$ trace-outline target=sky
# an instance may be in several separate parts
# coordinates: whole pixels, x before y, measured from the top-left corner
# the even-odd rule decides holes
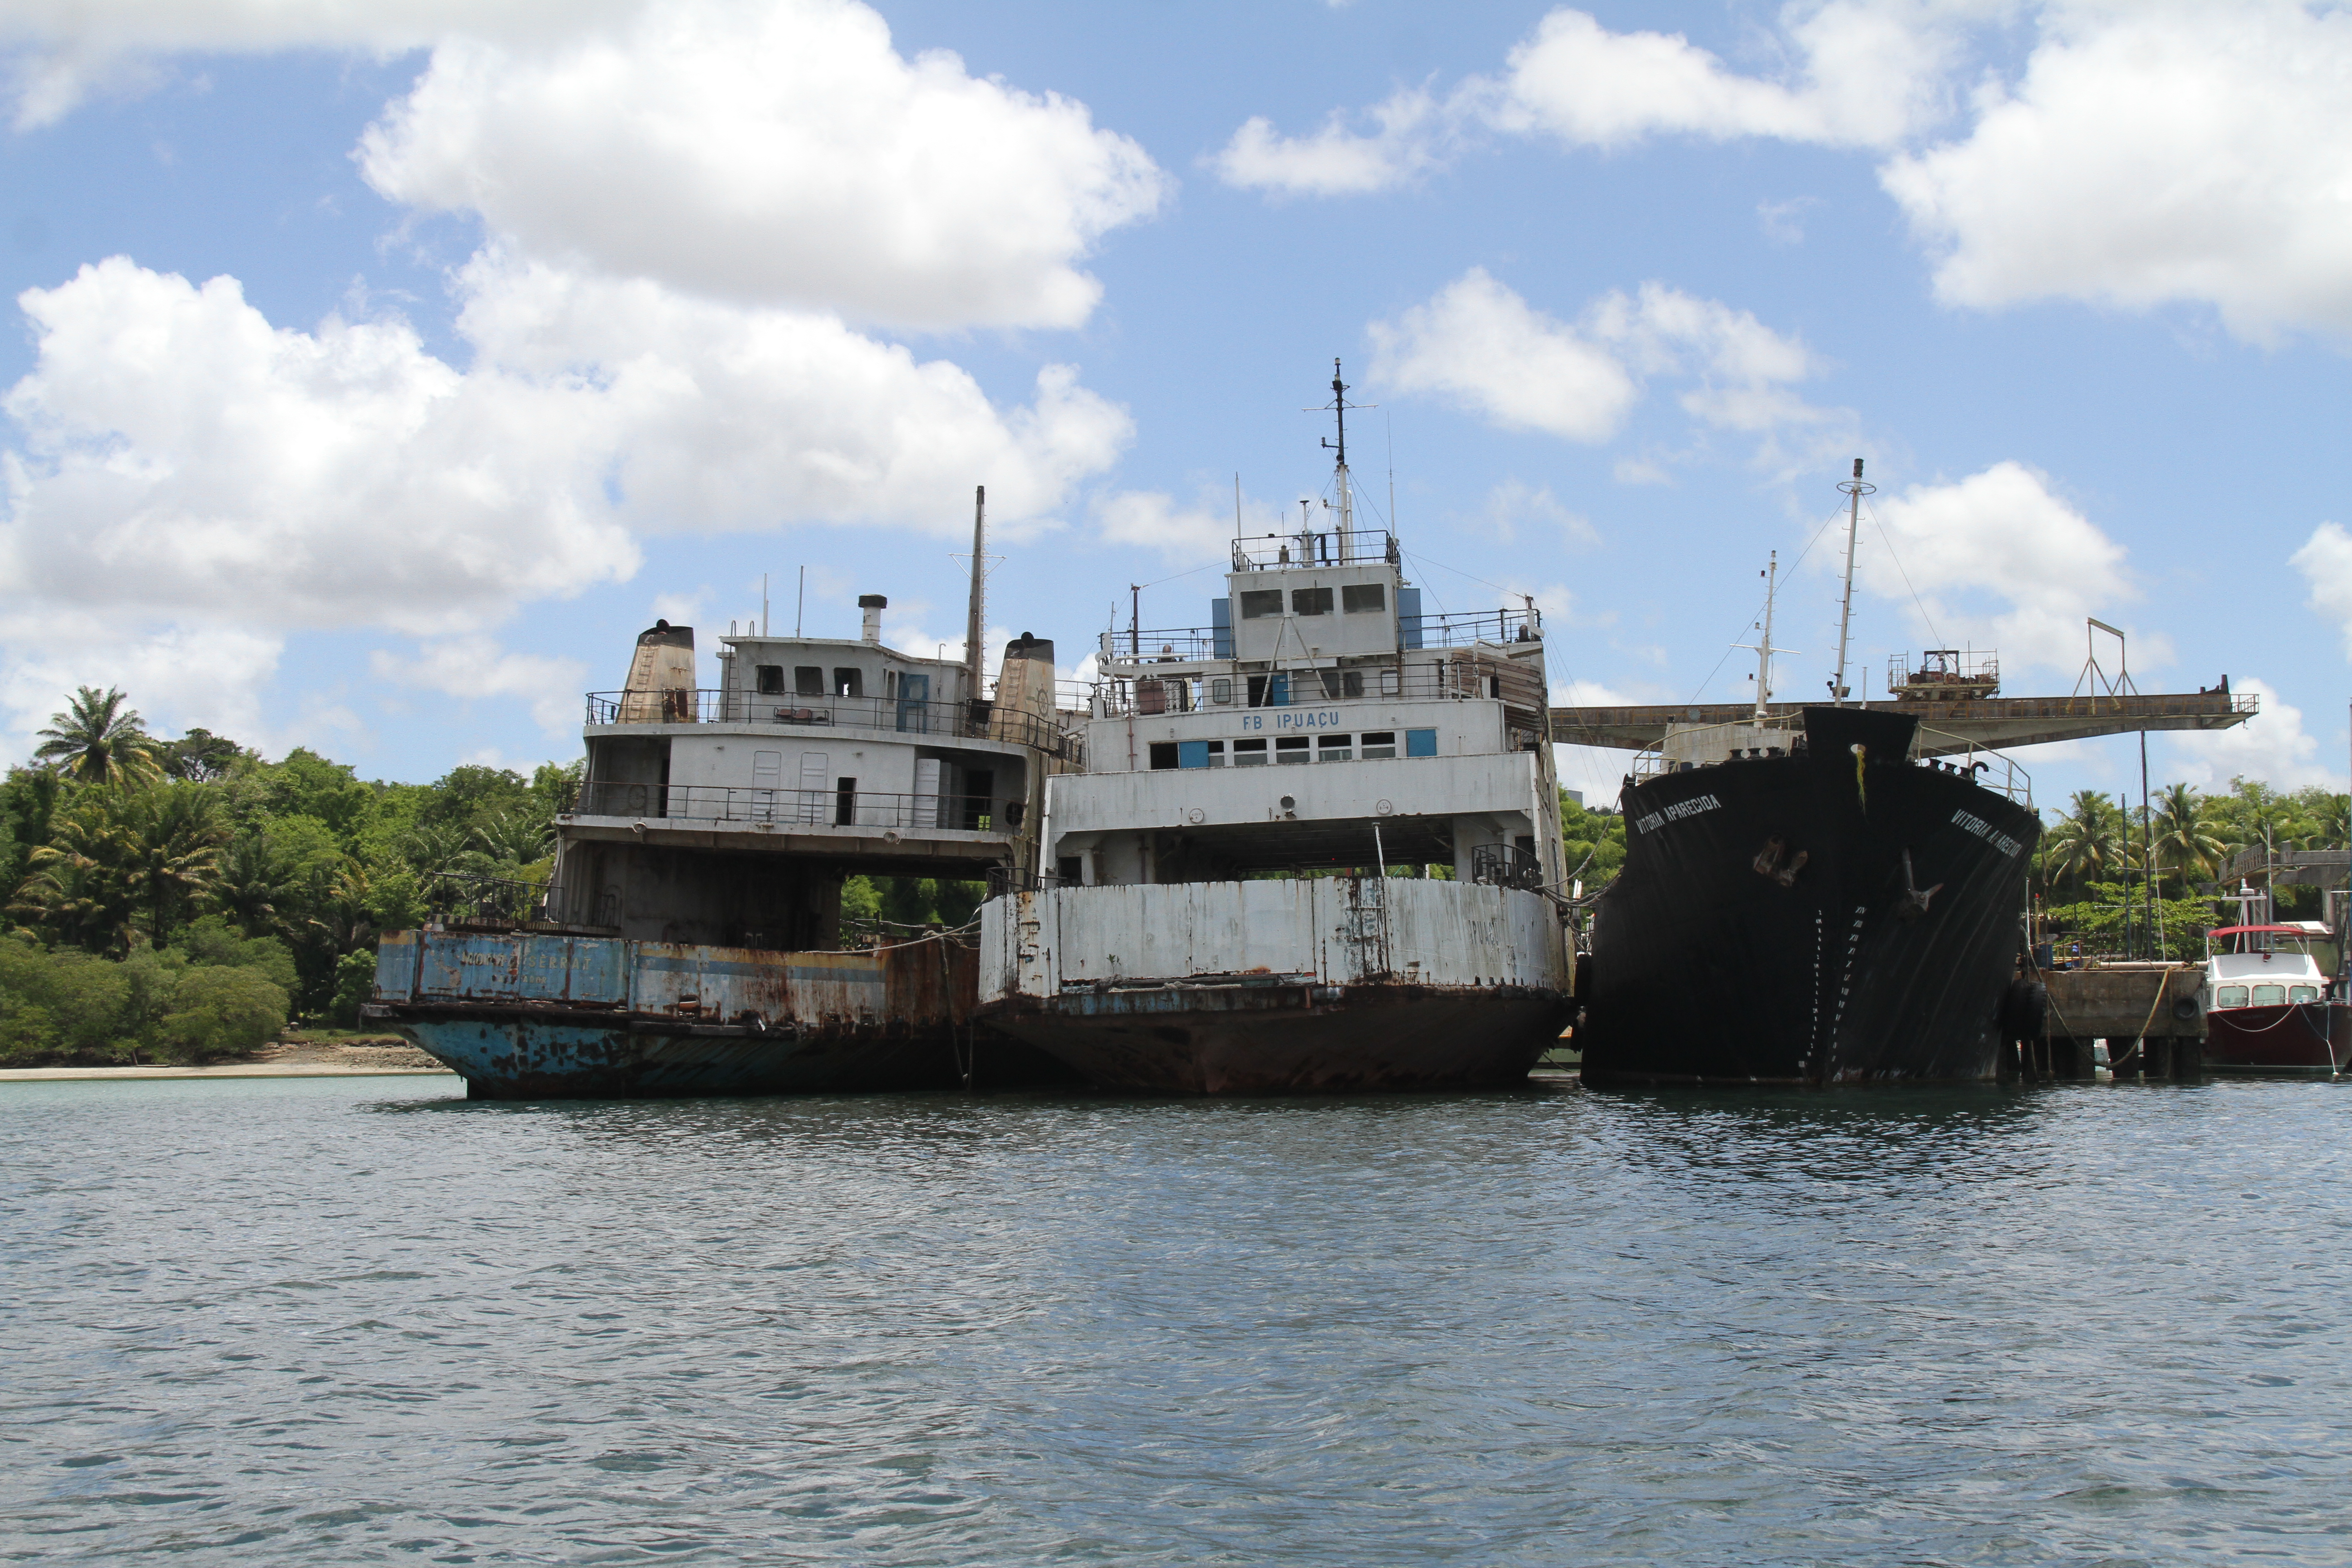
[[[1205,625],[1237,506],[1254,533],[1328,490],[1331,361],[1350,383],[1352,467],[1375,526],[1392,520],[1431,609],[1541,605],[1558,701],[1748,700],[1766,563],[1778,555],[1776,697],[1824,694],[1836,651],[1845,475],[1866,458],[1849,684],[1881,696],[1889,658],[1943,645],[1997,650],[2008,693],[2067,693],[2082,680],[2093,616],[2140,689],[2258,691],[2263,712],[2239,731],[2148,740],[2153,780],[2346,787],[2352,573],[2345,365],[2352,342],[2352,13],[2285,0],[2025,5],[1962,0],[1460,6],[1299,0],[1140,5],[714,0],[0,0],[0,278],[16,321],[0,339],[0,728],[13,761],[77,685],[120,686],[159,733],[202,725],[275,755],[304,744],[389,780],[577,756],[583,693],[620,685],[634,636],[658,616],[697,627],[705,663],[731,622],[823,635],[856,637],[858,594],[884,593],[895,647],[961,655],[973,486],[990,493],[989,639],[1050,636],[1072,675],[1139,586],[1146,627]],[[2139,785],[2139,742],[2131,736],[2023,752],[2039,801]],[[1610,799],[1626,755],[1563,748],[1565,782]]]

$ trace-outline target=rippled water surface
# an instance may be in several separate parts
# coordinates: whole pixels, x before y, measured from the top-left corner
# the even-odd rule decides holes
[[[1790,1096],[1559,1092],[1310,1102],[919,1098],[510,1106],[465,1103],[448,1079],[1,1086],[0,1557],[53,1562],[182,1557],[227,1563],[2341,1563],[2352,1558],[2352,1197],[2346,1191],[2352,1086],[2283,1083]]]

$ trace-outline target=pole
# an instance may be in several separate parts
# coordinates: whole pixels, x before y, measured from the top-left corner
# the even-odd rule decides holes
[[[1771,674],[1772,628],[1774,615],[1774,600],[1777,585],[1777,551],[1772,551],[1768,568],[1768,595],[1759,655],[1759,668],[1753,718],[1759,726],[1767,718]]]
[[[801,637],[803,617],[805,595],[805,564],[799,567],[799,586],[796,603],[795,629],[795,638]]]
[[[2143,876],[2146,918],[2143,922],[2144,942],[2148,949],[2147,956],[2156,956],[2159,944],[2157,921],[2159,905],[2154,890],[2153,878],[2155,874],[2152,847],[2152,814],[2150,806],[2146,731],[2142,730],[2139,737],[2143,797]]]
[[[1139,585],[1130,584],[1131,597],[1131,612],[1130,631],[1131,658],[1139,664]]]
[[[967,700],[977,700],[982,696],[983,660],[982,645],[984,616],[984,523],[985,485],[975,487],[975,513],[968,608],[966,654]]]
[[[1833,705],[1843,707],[1848,691],[1845,679],[1848,648],[1855,552],[1858,532],[1858,510],[1861,495],[1874,492],[1874,487],[1863,481],[1864,458],[1853,458],[1853,477],[1837,487],[1850,498],[1849,529],[1835,676],[1832,684]]]
[[[762,601],[761,637],[767,636],[769,631],[769,608],[770,605],[769,587],[769,574],[762,572]]]

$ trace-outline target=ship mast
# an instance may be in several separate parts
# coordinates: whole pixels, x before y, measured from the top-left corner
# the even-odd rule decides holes
[[[1768,569],[1768,594],[1759,647],[1759,666],[1756,680],[1756,697],[1753,718],[1760,725],[1766,719],[1770,692],[1771,659],[1774,649],[1771,642],[1775,591],[1777,586],[1777,550],[1770,554]]]
[[[984,616],[984,523],[985,485],[976,487],[973,540],[968,605],[966,652],[966,700],[976,701],[983,697],[984,658],[982,644]]]
[[[1853,478],[1841,483],[1838,489],[1849,495],[1849,529],[1835,677],[1832,683],[1833,705],[1843,706],[1848,693],[1845,679],[1857,534],[1859,500],[1862,495],[1874,492],[1874,486],[1863,481],[1864,458],[1853,458]]]
[[[1334,395],[1332,406],[1336,414],[1338,436],[1336,443],[1328,437],[1320,442],[1324,448],[1336,453],[1336,481],[1339,518],[1339,561],[1344,563],[1351,559],[1351,538],[1353,530],[1351,481],[1346,458],[1345,430],[1346,392],[1350,389],[1340,377],[1340,359],[1334,357],[1334,379],[1330,384]]]

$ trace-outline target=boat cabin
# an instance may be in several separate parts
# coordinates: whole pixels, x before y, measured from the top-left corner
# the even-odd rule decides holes
[[[2332,931],[2323,922],[2305,921],[2273,924],[2223,927],[2207,932],[2205,1006],[2209,1012],[2324,1002],[2334,988]]]

